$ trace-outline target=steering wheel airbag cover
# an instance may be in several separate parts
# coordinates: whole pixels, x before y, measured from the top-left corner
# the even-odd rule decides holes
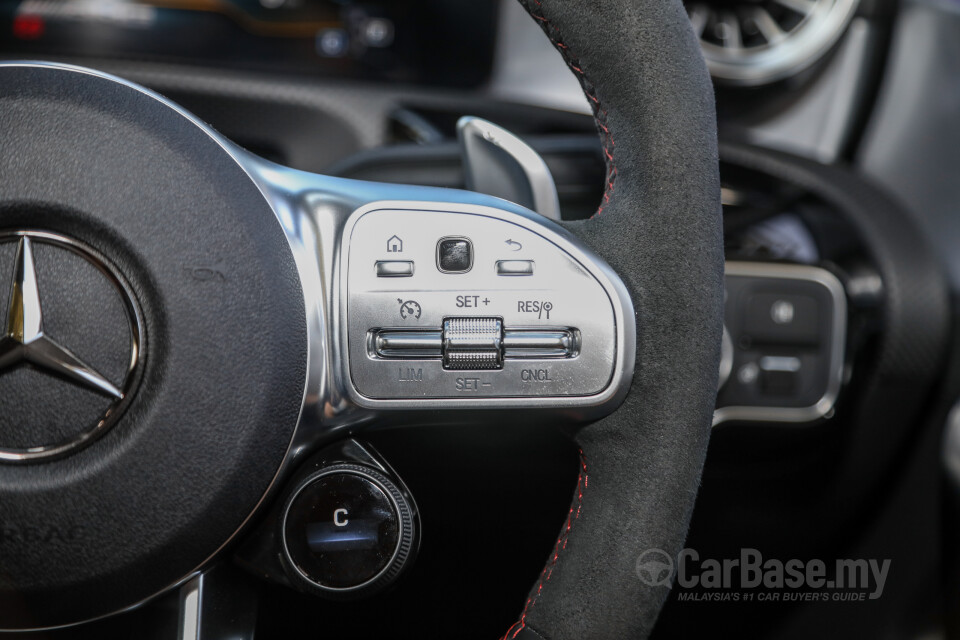
[[[0,229],[33,229],[65,235],[98,251],[126,277],[143,313],[145,366],[138,392],[116,426],[87,448],[61,460],[0,468],[0,628],[50,627],[102,616],[144,600],[188,575],[230,539],[266,494],[289,447],[302,405],[306,373],[307,344],[304,300],[290,247],[270,205],[227,150],[199,125],[156,96],[117,80],[82,70],[40,65],[0,66]],[[98,300],[80,294],[70,301],[78,318],[97,314]],[[0,405],[29,402],[30,398],[3,398]],[[9,273],[0,273],[0,288],[7,290]]]

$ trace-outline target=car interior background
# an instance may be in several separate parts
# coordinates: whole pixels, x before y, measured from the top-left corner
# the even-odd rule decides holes
[[[783,597],[762,601],[742,597],[746,589],[674,584],[653,630],[652,638],[735,637],[960,638],[960,412],[952,411],[960,393],[959,309],[960,244],[960,5],[956,0],[683,0],[713,81],[716,101],[726,269],[720,378],[708,453],[685,547],[704,558],[737,559],[746,548],[770,560],[889,559],[881,597]],[[552,206],[528,185],[552,174],[558,215],[566,221],[590,218],[602,202],[608,177],[604,144],[577,77],[517,0],[0,0],[0,60],[49,60],[88,67],[143,85],[182,106],[233,143],[273,163],[306,172],[384,183],[474,190],[510,198],[541,213]],[[226,553],[213,578],[230,594],[230,638],[346,638],[457,637],[500,637],[516,620],[568,517],[571,493],[580,490],[578,449],[564,430],[548,423],[516,424],[508,418],[494,424],[424,424],[416,428],[373,430],[329,443],[314,459],[359,465],[416,527],[416,536],[391,542],[413,550],[384,589],[345,596],[295,587],[283,567],[265,561],[279,519],[297,511],[297,492],[309,487],[300,473]],[[139,608],[84,625],[22,634],[27,638],[175,637],[180,599],[174,591]],[[498,188],[518,175],[511,160],[483,155],[482,138],[495,136],[528,144],[548,171]],[[442,273],[470,270],[479,240],[446,236],[436,258]],[[384,270],[396,270],[417,240],[400,231],[386,241]],[[400,318],[420,317],[422,301],[398,299]],[[575,349],[576,334],[546,335],[559,349]],[[524,313],[549,318],[551,303],[535,300]],[[387,352],[401,336],[381,333],[371,338]],[[12,268],[15,246],[0,255],[0,275]],[[218,278],[216,266],[204,265],[196,277]],[[512,162],[530,165],[520,144]],[[470,148],[470,115],[480,141]],[[515,259],[497,269],[527,269]]]

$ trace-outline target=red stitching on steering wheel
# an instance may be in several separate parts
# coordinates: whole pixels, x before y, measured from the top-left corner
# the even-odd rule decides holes
[[[557,47],[568,66],[579,76],[585,94],[592,103],[592,107],[598,126],[602,132],[602,141],[604,153],[608,164],[606,180],[602,203],[594,215],[602,214],[604,207],[610,202],[618,172],[614,159],[615,141],[607,125],[608,113],[602,106],[593,86],[582,69],[582,66],[562,39],[559,29],[543,14],[542,0],[530,0],[536,5],[536,9],[528,8],[532,17],[541,22],[546,28],[544,29],[552,43]]]
[[[518,621],[513,624],[500,640],[513,640],[526,625],[524,620],[537,601],[545,584],[550,578],[557,563],[560,553],[566,548],[569,535],[574,521],[578,519],[581,513],[584,490],[588,485],[588,477],[585,456],[581,448],[579,452],[580,462],[580,469],[577,485],[577,499],[576,506],[570,506],[566,523],[555,544],[553,555],[541,573],[539,582],[535,592],[526,602],[524,608]]]

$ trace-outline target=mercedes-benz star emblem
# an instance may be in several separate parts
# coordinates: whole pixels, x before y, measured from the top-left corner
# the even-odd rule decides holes
[[[125,281],[107,262],[82,245],[62,236],[43,232],[22,231],[11,234],[0,234],[0,244],[17,242],[12,281],[3,332],[0,336],[0,377],[25,365],[103,396],[109,404],[97,421],[63,441],[16,448],[0,446],[0,462],[26,462],[58,457],[90,442],[111,427],[117,420],[128,402],[136,382],[141,356],[142,325],[138,308]],[[45,331],[43,307],[34,254],[34,243],[53,245],[70,251],[86,260],[108,279],[125,304],[130,323],[131,353],[126,378],[116,384]],[[2,402],[13,402],[18,400],[5,397]]]
[[[0,341],[0,372],[9,367],[27,363],[67,378],[118,399],[122,399],[123,392],[72,353],[44,333],[42,312],[30,237],[22,236],[17,251],[15,271],[9,299],[9,308],[6,324],[6,333]]]

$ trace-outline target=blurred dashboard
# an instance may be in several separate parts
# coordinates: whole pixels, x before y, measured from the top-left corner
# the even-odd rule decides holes
[[[351,155],[389,145],[455,140],[454,123],[465,112],[493,120],[523,136],[579,136],[597,143],[589,105],[576,79],[538,25],[516,0],[0,0],[0,59],[44,59],[93,67],[141,83],[179,102],[232,139],[266,158],[308,171],[326,172]],[[894,13],[895,0],[684,0],[715,78],[721,138],[787,151],[828,164],[849,160],[864,133],[866,120],[881,77]],[[452,175],[447,186],[457,186],[459,178]]]
[[[377,0],[358,2],[351,0],[0,0],[0,33],[9,34],[0,40],[0,52],[41,57],[52,55],[195,64],[238,69],[460,87],[478,86],[487,80],[491,70],[498,8],[493,0]]]

